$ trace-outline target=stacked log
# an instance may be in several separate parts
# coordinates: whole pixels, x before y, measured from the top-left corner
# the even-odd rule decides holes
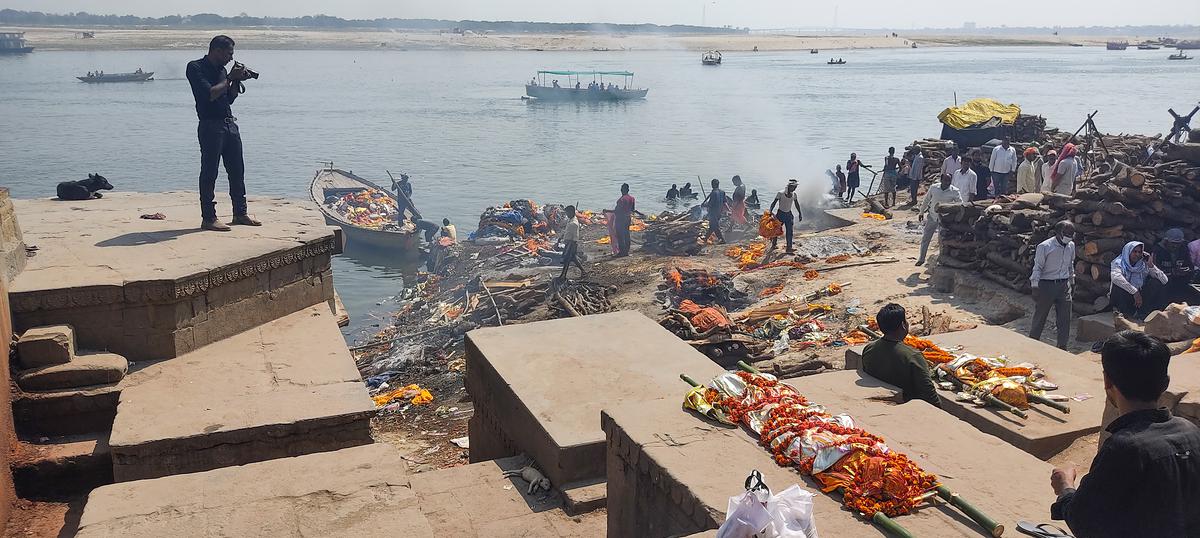
[[[707,231],[706,222],[694,222],[686,220],[686,214],[682,214],[673,219],[661,218],[657,220],[648,222],[643,236],[644,242],[644,248],[660,255],[679,256],[692,256],[700,254],[705,245],[704,236]]]
[[[1109,265],[1128,241],[1138,240],[1150,247],[1160,241],[1167,229],[1178,227],[1191,239],[1200,235],[1200,176],[1200,167],[1181,161],[1162,161],[1160,156],[1145,165],[1132,165],[1113,158],[1081,181],[1074,196],[1045,193],[1026,194],[1009,201],[941,205],[938,210],[944,230],[939,264],[957,268],[977,270],[983,277],[1022,293],[1028,292],[1036,244],[1052,236],[1054,222],[1070,219],[1075,225],[1076,261],[1075,311],[1082,313],[1093,313],[1108,308]],[[1134,147],[1147,141],[1145,137],[1104,137],[1114,142],[1109,149]]]
[[[1020,114],[1012,125],[1009,130],[1009,134],[1011,142],[1020,142],[1031,143],[1040,140],[1043,136],[1046,126],[1046,119],[1040,116],[1034,115]]]
[[[568,282],[555,292],[549,304],[551,311],[555,313],[557,317],[575,317],[609,312],[612,308],[608,295],[614,288],[597,283],[582,281]]]

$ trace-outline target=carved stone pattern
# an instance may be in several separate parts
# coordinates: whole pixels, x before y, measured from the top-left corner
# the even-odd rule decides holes
[[[230,283],[257,275],[285,265],[296,263],[306,258],[314,257],[331,252],[334,248],[334,237],[327,237],[294,249],[265,258],[243,262],[237,265],[193,278],[176,284],[174,290],[174,298],[182,298],[206,292],[209,288]]]

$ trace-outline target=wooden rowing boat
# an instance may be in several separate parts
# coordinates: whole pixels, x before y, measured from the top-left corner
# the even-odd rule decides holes
[[[400,251],[414,254],[418,252],[419,246],[415,230],[410,223],[400,229],[388,229],[365,227],[352,222],[331,207],[330,202],[346,194],[373,189],[380,191],[395,203],[395,197],[392,192],[352,173],[344,170],[329,167],[317,171],[310,186],[310,194],[328,224],[337,225],[342,229],[349,243],[362,247]]]

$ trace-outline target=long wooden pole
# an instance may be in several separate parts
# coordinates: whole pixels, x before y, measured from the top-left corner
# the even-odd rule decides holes
[[[414,204],[411,199],[401,188],[397,188],[397,193],[404,198],[412,212],[415,217],[419,219],[423,218],[421,214]],[[392,182],[395,183],[395,179],[389,171],[385,170]]]

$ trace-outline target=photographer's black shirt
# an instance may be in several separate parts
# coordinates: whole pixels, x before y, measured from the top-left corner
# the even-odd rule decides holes
[[[210,101],[210,91],[212,87],[226,80],[228,74],[224,66],[216,66],[204,57],[188,63],[186,72],[196,104],[197,115],[200,120],[211,119],[222,119],[232,117],[230,105],[234,102],[238,95],[236,84],[231,84],[224,94]]]

